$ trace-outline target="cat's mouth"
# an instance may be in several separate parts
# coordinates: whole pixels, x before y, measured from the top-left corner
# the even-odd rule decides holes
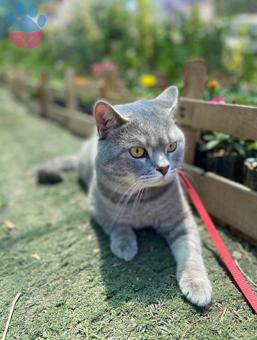
[[[155,187],[164,185],[174,179],[174,175],[177,173],[178,169],[175,168],[175,169],[170,170],[165,176],[161,175],[149,176],[143,176],[140,178],[140,182],[145,186],[143,187]]]

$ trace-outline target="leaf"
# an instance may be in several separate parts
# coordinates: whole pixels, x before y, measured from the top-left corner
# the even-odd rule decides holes
[[[234,143],[233,144],[234,149],[237,151],[238,155],[239,153],[241,156],[245,156],[245,149],[243,145],[238,142],[236,142]]]
[[[215,132],[215,139],[217,139],[221,141],[224,141],[229,139],[230,137],[230,136],[221,132]]]
[[[4,223],[4,227],[6,231],[10,232],[14,230],[15,228],[15,224],[10,221],[11,220],[6,220]]]
[[[240,260],[242,257],[242,253],[241,253],[238,251],[233,251],[232,254],[233,258],[237,260]]]
[[[212,133],[206,133],[202,135],[202,139],[207,142],[211,140],[215,139],[215,135]]]
[[[205,146],[205,150],[208,151],[215,149],[220,143],[220,140],[212,140],[208,142],[207,142]]]
[[[41,259],[39,255],[36,253],[35,253],[31,255],[32,258],[36,260],[40,260]]]
[[[254,142],[253,142],[249,144],[249,148],[252,150],[257,150],[257,141],[256,141]]]

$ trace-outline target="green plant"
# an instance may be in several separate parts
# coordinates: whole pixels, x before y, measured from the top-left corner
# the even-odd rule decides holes
[[[252,157],[257,155],[257,141],[249,140],[241,140],[237,138],[228,135],[220,132],[211,132],[203,132],[201,136],[202,141],[200,145],[200,151],[207,153],[213,153],[217,152],[221,150],[226,154],[230,154],[235,153],[245,158],[250,156]]]
[[[230,153],[235,152],[241,156],[245,156],[246,154],[245,146],[245,142],[238,139],[230,136],[226,134],[219,132],[207,132],[202,135],[203,144],[201,144],[201,151],[210,152],[215,152],[220,150],[224,150],[226,153]]]

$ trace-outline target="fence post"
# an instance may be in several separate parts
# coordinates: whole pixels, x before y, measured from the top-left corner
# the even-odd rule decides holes
[[[117,79],[117,71],[115,70],[111,71],[107,71],[102,74],[101,77],[102,82],[100,90],[101,96],[103,98],[108,99],[113,97],[113,95],[117,94],[117,93],[120,89],[118,88]]]
[[[201,99],[203,98],[204,88],[205,84],[206,70],[206,62],[202,59],[193,59],[186,62],[184,72],[184,85],[183,96],[188,98]],[[185,162],[192,165],[194,161],[196,145],[198,141],[201,133],[197,130],[186,126],[181,126],[186,138]],[[183,112],[183,108],[180,108],[180,112]]]
[[[41,74],[39,89],[39,97],[40,111],[40,115],[43,117],[47,117],[49,109],[50,98],[49,87],[49,74],[47,71],[43,71]]]
[[[74,82],[75,76],[75,72],[74,70],[70,68],[71,69],[67,69],[65,73],[65,85],[66,103],[66,107],[73,110],[77,110],[78,108],[78,97],[75,83]]]

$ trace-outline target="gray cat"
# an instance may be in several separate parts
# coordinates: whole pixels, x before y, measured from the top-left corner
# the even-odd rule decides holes
[[[151,100],[141,100],[131,103],[113,106],[106,101],[100,100],[94,105],[94,115],[98,133],[85,143],[78,155],[56,159],[48,162],[39,168],[38,175],[39,182],[57,182],[62,180],[63,171],[74,169],[78,170],[80,179],[89,189],[90,210],[93,218],[103,229],[110,238],[111,251],[119,258],[128,261],[132,260],[138,252],[137,240],[135,230],[150,226],[165,238],[175,258],[177,265],[177,280],[182,293],[191,303],[202,307],[207,305],[211,302],[212,288],[203,261],[199,236],[195,221],[183,192],[178,175],[178,170],[182,165],[185,143],[183,133],[174,122],[174,114],[178,98],[178,92],[176,86],[171,86],[157,97]]]

